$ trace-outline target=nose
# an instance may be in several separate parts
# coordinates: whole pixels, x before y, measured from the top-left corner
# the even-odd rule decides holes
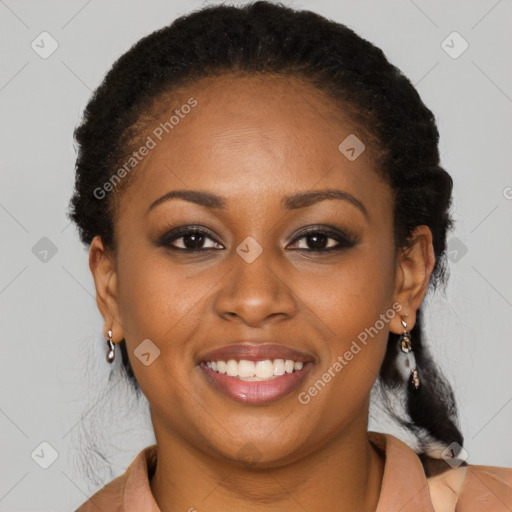
[[[269,251],[264,251],[253,261],[249,263],[237,254],[233,255],[233,268],[223,281],[223,286],[217,294],[215,301],[215,307],[217,314],[223,318],[232,321],[236,319],[252,327],[260,327],[266,323],[292,318],[296,314],[297,304],[292,288],[292,283],[288,283],[286,277],[277,264],[271,261]]]

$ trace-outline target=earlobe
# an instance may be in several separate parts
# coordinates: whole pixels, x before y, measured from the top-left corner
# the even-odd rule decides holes
[[[432,241],[432,234],[427,225],[420,225],[413,231],[411,246],[400,251],[398,258],[395,285],[395,301],[399,302],[402,306],[400,314],[407,317],[408,328],[412,329],[416,320],[416,312],[420,306],[426,294],[435,262],[435,258]],[[390,330],[398,335],[403,332],[399,314],[390,323]]]
[[[105,321],[104,328],[105,335],[109,329],[113,331],[112,337],[114,342],[124,339],[118,300],[117,279],[114,256],[109,250],[105,248],[100,236],[97,236],[92,240],[89,252],[89,265],[95,284],[97,305]]]

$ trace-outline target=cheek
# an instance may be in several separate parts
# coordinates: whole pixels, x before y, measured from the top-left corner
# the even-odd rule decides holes
[[[398,312],[393,308],[394,282],[394,250],[386,241],[375,236],[372,240],[358,246],[356,250],[339,265],[334,266],[330,275],[317,276],[309,281],[308,303],[315,314],[322,321],[316,323],[322,327],[322,334],[325,338],[322,367],[320,378],[324,377],[331,392],[324,393],[324,400],[336,405],[340,393],[350,402],[357,403],[368,393],[378,374],[386,349],[390,321]],[[318,393],[323,386],[319,382]]]
[[[126,339],[135,342],[137,338],[151,338],[164,327],[163,322],[169,315],[169,308],[178,306],[182,302],[178,300],[171,301],[171,291],[175,289],[175,285],[170,275],[166,274],[165,269],[147,260],[138,260],[136,256],[127,258],[124,263],[119,266],[118,272],[120,285],[119,290],[119,300],[123,322],[123,326],[126,331]]]
[[[188,386],[187,374],[190,370],[193,355],[186,341],[201,321],[200,312],[201,301],[208,289],[207,284],[188,284],[186,278],[159,251],[138,249],[125,252],[118,266],[119,298],[124,334],[131,364],[137,380],[148,400],[153,404],[158,404],[160,399],[168,398],[171,394],[176,405],[183,400],[185,405],[192,389],[187,393],[183,393],[183,388]],[[158,348],[159,352],[150,345],[146,345],[150,354],[150,364],[146,365],[142,359],[138,359],[141,343],[148,339]]]
[[[343,333],[354,334],[353,328],[363,329],[374,322],[391,305],[394,293],[394,253],[391,247],[382,240],[375,238],[350,250],[339,264],[331,265],[327,271],[310,274],[306,271],[296,276],[297,283],[302,282],[301,288],[309,306],[320,316],[333,331],[343,337]]]
[[[166,298],[161,296],[159,289],[164,290],[168,285],[159,275],[159,268],[152,263],[150,253],[142,250],[140,246],[130,246],[124,245],[119,251],[119,256],[117,264],[118,290],[118,300],[122,322],[124,336],[131,364],[140,385],[144,379],[142,366],[136,358],[137,350],[139,346],[144,340],[149,339],[161,350],[161,346],[156,335],[162,328],[161,323],[167,309]],[[173,283],[168,283],[170,287]]]
[[[160,349],[178,354],[181,361],[192,357],[192,348],[186,343],[204,321],[204,310],[212,290],[218,288],[220,276],[219,269],[215,267],[200,273],[188,271],[185,265],[176,265],[162,249],[144,247],[126,249],[118,266],[119,301],[126,341],[132,352],[143,339],[151,339]],[[172,355],[172,361],[178,359]]]

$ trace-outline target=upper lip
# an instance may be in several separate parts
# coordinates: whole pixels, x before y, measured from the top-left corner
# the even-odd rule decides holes
[[[270,359],[289,359],[298,362],[303,362],[314,361],[315,358],[309,354],[281,344],[257,342],[251,341],[241,341],[231,344],[222,346],[204,353],[200,355],[198,363],[212,361],[217,361],[221,360],[226,361],[231,359],[236,360],[242,360],[256,361]]]

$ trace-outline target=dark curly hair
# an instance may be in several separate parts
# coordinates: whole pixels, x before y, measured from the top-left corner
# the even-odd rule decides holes
[[[431,229],[436,260],[429,285],[431,289],[446,281],[446,236],[453,223],[449,211],[451,204],[452,178],[440,165],[438,146],[439,134],[433,114],[424,104],[415,88],[399,69],[390,63],[381,50],[344,25],[306,10],[298,10],[265,1],[257,1],[240,7],[224,5],[209,6],[180,17],[167,26],[143,38],[117,60],[89,101],[80,125],[74,130],[79,152],[76,163],[76,187],[70,203],[69,217],[77,224],[82,242],[89,245],[95,235],[100,235],[105,246],[115,251],[116,243],[114,220],[116,200],[131,180],[123,180],[105,200],[99,199],[94,191],[110,180],[141,132],[140,126],[151,117],[152,108],[163,96],[204,78],[213,78],[229,73],[288,76],[311,83],[332,98],[333,106],[342,110],[366,138],[378,173],[392,187],[394,202],[394,239],[397,250],[409,247],[414,228],[425,224]],[[413,433],[423,449],[434,439],[446,445],[455,441],[462,446],[463,437],[459,429],[454,395],[450,386],[434,363],[424,340],[420,307],[416,324],[411,332],[416,360],[422,383],[417,392],[407,391],[404,407],[407,415],[392,413],[395,419]],[[381,387],[392,395],[402,385],[395,366],[396,348],[399,336],[390,332],[386,353],[379,377]],[[138,394],[140,389],[130,364],[124,339],[120,344],[123,368]]]

